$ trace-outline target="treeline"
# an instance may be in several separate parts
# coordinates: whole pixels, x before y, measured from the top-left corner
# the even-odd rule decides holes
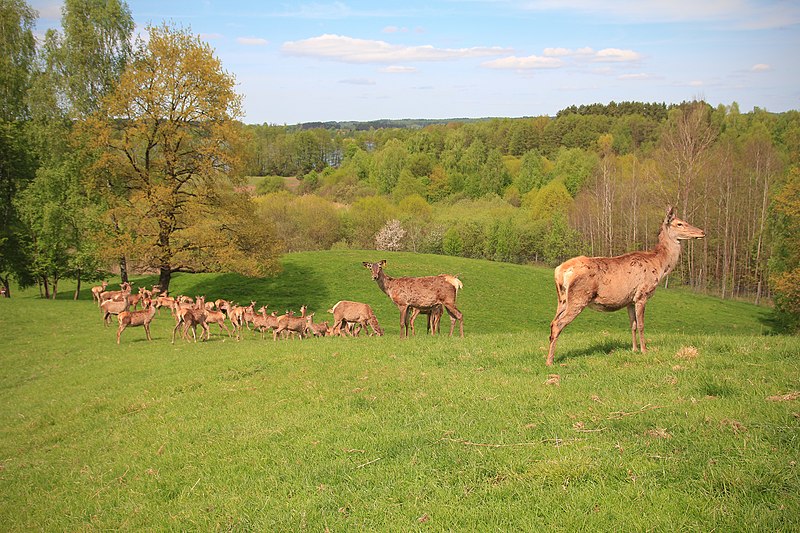
[[[272,174],[297,177],[301,182],[295,192],[330,206],[328,226],[337,230],[324,241],[301,244],[288,237],[289,249],[336,246],[375,247],[377,235],[396,219],[404,235],[399,244],[403,249],[516,262],[544,261],[552,265],[573,254],[610,255],[653,246],[666,205],[676,205],[681,215],[706,230],[708,238],[689,244],[671,280],[727,297],[742,297],[760,301],[774,296],[782,275],[795,268],[776,260],[775,250],[795,258],[800,244],[784,220],[791,209],[779,210],[774,201],[796,178],[800,144],[800,112],[773,113],[758,109],[743,114],[736,105],[713,107],[698,101],[672,105],[629,102],[570,107],[551,117],[493,119],[464,123],[434,124],[420,129],[330,130],[321,129],[298,131],[278,126],[251,126],[251,154],[247,168],[254,175]],[[295,200],[284,194],[259,200],[273,204]],[[291,208],[285,216],[274,223],[289,223]]]

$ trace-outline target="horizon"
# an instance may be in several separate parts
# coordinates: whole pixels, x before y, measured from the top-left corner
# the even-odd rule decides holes
[[[467,120],[553,116],[564,107],[626,101],[673,104],[701,99],[713,106],[738,104],[743,113],[758,107],[776,113],[800,109],[800,70],[795,67],[791,51],[800,49],[800,4],[769,0],[730,0],[714,3],[607,0],[601,3],[579,0],[555,3],[544,0],[405,1],[377,4],[365,0],[269,3],[265,6],[251,0],[218,2],[132,0],[127,2],[136,25],[135,36],[146,38],[146,26],[168,22],[192,31],[212,47],[224,70],[237,78],[236,90],[245,97],[243,123],[289,125],[313,122],[367,122],[379,120]],[[35,33],[40,38],[48,28],[60,28],[62,0],[37,0],[29,2],[40,14]]]

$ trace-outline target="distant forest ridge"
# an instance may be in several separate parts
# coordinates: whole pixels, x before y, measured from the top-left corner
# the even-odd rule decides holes
[[[334,130],[367,131],[377,129],[420,129],[433,125],[444,125],[454,123],[465,123],[489,121],[504,118],[533,118],[534,114],[520,117],[481,117],[475,118],[407,119],[380,119],[369,121],[317,121],[300,123],[294,126],[301,130],[318,129]],[[616,102],[612,101],[607,104],[595,103],[569,106],[557,112],[555,118],[571,114],[584,115],[601,115],[615,117],[638,114],[657,120],[664,119],[670,109],[691,104],[688,102],[683,102],[679,104],[649,103],[630,101]]]

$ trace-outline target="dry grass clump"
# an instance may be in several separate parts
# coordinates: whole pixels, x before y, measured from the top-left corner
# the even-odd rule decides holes
[[[696,347],[689,345],[691,346],[684,346],[676,353],[675,358],[685,360],[692,360],[696,359],[698,355],[698,351]]]

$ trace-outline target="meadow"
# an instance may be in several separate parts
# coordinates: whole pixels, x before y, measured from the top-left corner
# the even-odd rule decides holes
[[[561,334],[554,367],[544,365],[555,298],[551,269],[440,256],[368,251],[326,251],[285,255],[282,274],[272,279],[250,279],[228,274],[176,275],[170,292],[267,304],[276,311],[308,305],[317,322],[332,318],[325,311],[342,298],[370,303],[386,333],[385,337],[331,338],[273,342],[247,332],[240,342],[215,334],[208,343],[170,342],[173,320],[165,309],[155,318],[152,343],[141,328],[127,329],[117,347],[114,328],[105,328],[87,288],[76,303],[66,289],[56,301],[41,301],[34,289],[0,301],[0,526],[5,531],[53,530],[462,531],[559,530],[680,531],[797,531],[800,525],[800,338],[771,334],[768,308],[705,296],[683,289],[660,287],[646,309],[647,354],[631,352],[627,314],[585,311]],[[465,285],[457,300],[465,319],[465,338],[421,335],[399,339],[399,313],[360,263],[386,259],[389,276],[457,273]],[[138,277],[136,285],[152,285],[154,277]]]

